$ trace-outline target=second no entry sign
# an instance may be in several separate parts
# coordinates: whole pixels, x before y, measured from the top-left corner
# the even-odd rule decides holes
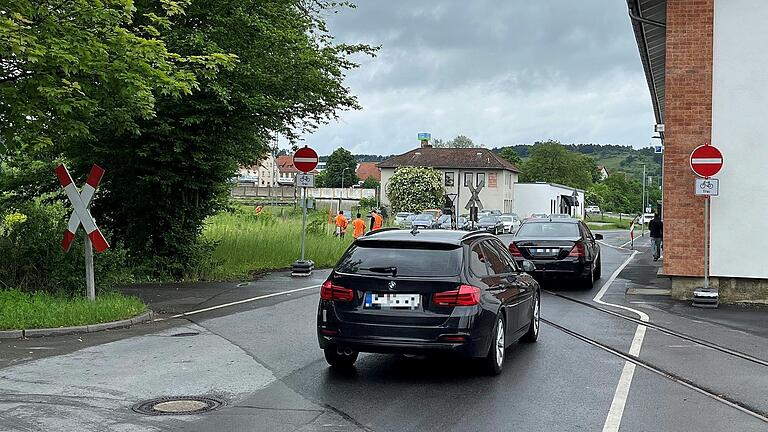
[[[702,177],[710,177],[715,175],[721,170],[723,163],[723,157],[721,152],[716,147],[709,145],[702,145],[693,150],[690,156],[690,165],[694,173]]]

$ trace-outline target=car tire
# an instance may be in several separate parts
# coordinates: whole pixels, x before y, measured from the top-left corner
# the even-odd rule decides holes
[[[352,367],[357,359],[359,352],[352,350],[346,354],[344,349],[336,346],[328,346],[324,351],[325,359],[330,366],[338,368],[347,368]]]
[[[583,278],[582,277],[581,284],[582,288],[586,290],[591,290],[594,286],[595,277],[595,273],[592,269],[587,276]]]
[[[536,342],[538,338],[540,326],[540,295],[537,290],[534,295],[534,308],[532,317],[530,325],[528,330],[520,339],[521,342],[532,343]]]
[[[602,275],[602,271],[601,258],[602,257],[598,256],[598,260],[594,271],[594,275],[593,279],[595,280],[599,280],[600,279]]]
[[[496,321],[491,336],[491,342],[488,355],[485,359],[485,370],[491,375],[499,375],[502,371],[505,358],[505,351],[506,345],[504,320],[500,314],[496,319]]]

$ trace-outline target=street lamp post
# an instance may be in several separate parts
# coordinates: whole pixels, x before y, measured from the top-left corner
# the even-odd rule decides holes
[[[344,184],[344,179],[345,173],[349,168],[350,167],[346,167],[342,170],[341,187],[341,193],[343,196]],[[339,199],[339,203],[338,210],[342,212],[341,208],[342,196],[340,195]]]

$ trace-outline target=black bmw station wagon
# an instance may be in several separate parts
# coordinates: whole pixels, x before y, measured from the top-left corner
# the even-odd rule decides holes
[[[504,363],[505,349],[516,340],[536,342],[539,331],[540,293],[538,283],[523,270],[532,270],[531,262],[516,263],[506,247],[497,237],[486,233],[436,230],[422,231],[380,230],[361,237],[350,246],[322,286],[317,316],[317,330],[319,343],[329,364],[336,367],[351,366],[361,352],[418,354],[439,351],[454,352],[481,359],[491,374],[500,374]]]

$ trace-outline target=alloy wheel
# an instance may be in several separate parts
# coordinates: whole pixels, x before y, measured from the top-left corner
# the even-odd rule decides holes
[[[504,332],[504,325],[502,320],[499,320],[497,326],[496,349],[496,361],[499,368],[502,364],[504,359],[504,347],[505,343]]]
[[[533,323],[534,329],[534,334],[538,334],[539,330],[540,320],[540,299],[538,294],[536,294],[533,313],[534,319]]]

